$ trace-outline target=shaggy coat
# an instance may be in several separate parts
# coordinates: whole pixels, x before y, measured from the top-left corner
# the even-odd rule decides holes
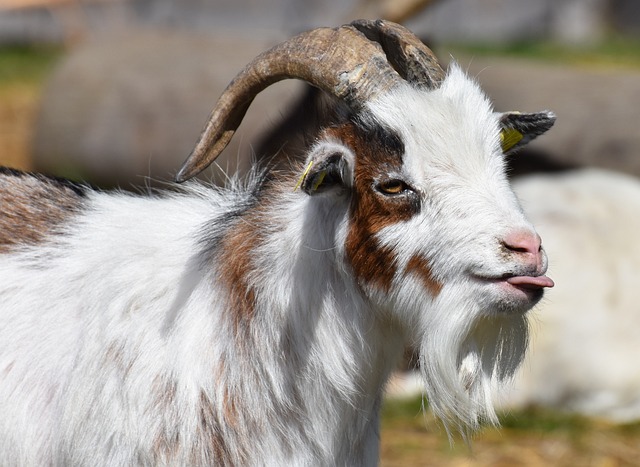
[[[553,284],[545,277],[546,256],[507,181],[501,135],[518,121],[495,112],[476,84],[454,65],[438,89],[425,91],[406,84],[370,102],[366,108],[323,130],[300,163],[286,173],[268,172],[220,189],[190,182],[181,192],[144,196],[96,191],[86,186],[10,171],[0,173],[0,465],[113,466],[150,465],[374,465],[378,458],[380,406],[386,381],[408,343],[418,347],[429,407],[451,428],[463,431],[496,419],[491,403],[493,385],[510,377],[521,362],[527,345],[527,311],[542,297],[542,288]],[[520,131],[540,134],[553,124],[553,115],[543,112]]]

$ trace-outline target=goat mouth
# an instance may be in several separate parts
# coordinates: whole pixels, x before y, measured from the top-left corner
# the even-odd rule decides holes
[[[473,274],[476,278],[484,282],[499,283],[506,283],[518,288],[536,290],[534,289],[549,288],[554,287],[555,284],[553,280],[544,274],[520,275],[510,273],[499,276],[488,276]]]
[[[545,288],[549,288],[555,285],[552,279],[545,275],[510,275],[497,282],[507,303],[510,304],[507,308],[524,310],[528,309],[538,303],[543,297]]]
[[[531,290],[538,290],[544,288],[550,288],[554,286],[554,281],[545,275],[541,275],[537,276],[508,276],[502,280],[515,287],[520,289]]]
[[[492,284],[502,291],[502,297],[510,302],[514,301],[520,303],[527,308],[536,303],[541,299],[545,288],[549,288],[555,285],[552,279],[545,275],[526,275],[504,274],[506,275],[495,277],[488,277],[476,276],[477,278],[486,283]]]
[[[542,274],[522,275],[516,275],[512,273],[499,276],[490,276],[474,275],[479,282],[488,286],[485,290],[488,294],[487,298],[493,303],[493,311],[510,314],[517,313],[525,313],[538,303],[544,295],[544,289],[550,287],[554,287],[554,282],[548,277]]]

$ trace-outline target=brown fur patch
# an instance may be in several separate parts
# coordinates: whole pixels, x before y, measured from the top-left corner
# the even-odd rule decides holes
[[[259,186],[253,194],[253,199],[239,211],[231,215],[232,219],[217,242],[211,260],[216,269],[217,277],[223,287],[229,292],[227,298],[227,311],[232,320],[232,328],[236,334],[247,331],[256,311],[257,292],[251,278],[265,273],[262,269],[265,265],[258,264],[259,252],[255,251],[265,244],[269,238],[280,235],[285,226],[273,218],[278,214],[279,207],[272,204],[272,200],[280,199],[283,191],[288,192],[293,189],[292,179],[297,175],[293,173],[282,174],[277,172],[270,174]],[[241,342],[249,342],[243,338]]]
[[[221,245],[221,253],[216,259],[219,270],[219,277],[229,294],[228,310],[233,313],[232,317],[234,329],[237,333],[243,324],[251,320],[255,312],[255,292],[249,283],[247,275],[253,270],[252,257],[251,253],[256,244],[260,241],[258,231],[250,220],[242,218],[226,233]]]
[[[416,199],[409,196],[386,196],[376,192],[376,182],[383,180],[391,174],[400,174],[402,165],[402,145],[396,137],[390,136],[382,130],[374,131],[367,131],[352,123],[348,123],[339,127],[328,129],[327,136],[341,141],[353,150],[356,155],[356,164],[354,170],[354,183],[350,211],[351,223],[346,242],[346,252],[355,274],[361,285],[368,284],[387,292],[397,271],[397,260],[391,248],[381,246],[376,238],[376,234],[386,227],[410,219],[419,209]]]
[[[0,169],[0,253],[10,252],[12,248],[21,245],[33,245],[43,242],[47,236],[54,234],[82,208],[85,187],[61,180],[4,169]]]
[[[431,268],[427,260],[423,256],[413,255],[407,264],[405,271],[406,274],[415,274],[422,282],[425,287],[434,298],[438,296],[442,289],[442,285],[440,282],[436,281],[432,274]]]
[[[198,429],[198,434],[202,443],[201,447],[196,444],[194,447],[201,453],[211,452],[211,456],[205,456],[209,464],[214,465],[229,466],[234,464],[227,443],[222,434],[220,428],[220,422],[216,416],[215,409],[211,401],[205,392],[201,390],[199,403],[200,421]],[[201,455],[194,453],[192,460],[196,463],[205,459],[200,459]]]
[[[151,389],[153,405],[151,409],[154,413],[164,414],[175,413],[175,403],[177,391],[177,381],[157,374],[152,383]],[[156,460],[165,463],[174,460],[179,453],[182,445],[179,431],[175,427],[162,424],[160,429],[154,438],[153,449]]]
[[[153,396],[155,407],[163,413],[169,410],[169,409],[175,402],[177,390],[177,381],[159,375],[154,378],[151,389]]]
[[[225,389],[224,393],[223,404],[223,408],[224,410],[223,415],[225,423],[233,427],[237,426],[239,422],[239,415],[238,410],[237,397],[233,394],[231,394],[229,390]]]

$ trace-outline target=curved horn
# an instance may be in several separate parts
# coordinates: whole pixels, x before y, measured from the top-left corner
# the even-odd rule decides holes
[[[226,88],[212,112],[196,146],[176,176],[176,181],[182,182],[196,175],[208,166],[227,145],[256,95],[271,84],[287,78],[301,79],[343,100],[353,108],[358,109],[374,96],[395,86],[402,79],[389,63],[380,45],[367,39],[365,35],[349,24],[335,29],[319,28],[296,36],[259,55],[240,72]]]
[[[356,20],[350,24],[367,36],[370,40],[380,43],[389,61],[399,74],[406,80],[418,86],[433,89],[438,88],[444,78],[444,73],[432,51],[414,34],[403,26],[392,22],[380,20]]]

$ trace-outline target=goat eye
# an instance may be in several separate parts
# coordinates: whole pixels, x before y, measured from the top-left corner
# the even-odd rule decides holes
[[[385,194],[392,195],[399,194],[409,189],[407,184],[401,180],[395,179],[390,180],[379,183],[377,187],[379,191]]]

